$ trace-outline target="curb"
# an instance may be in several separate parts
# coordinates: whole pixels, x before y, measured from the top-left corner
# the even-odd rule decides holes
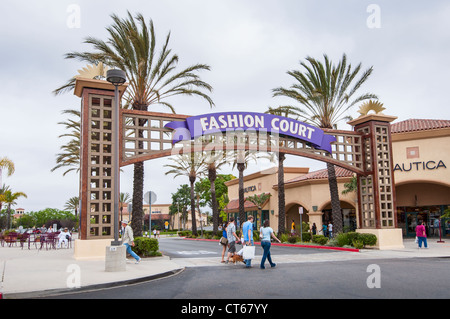
[[[276,243],[272,243],[273,246],[291,247],[306,248],[320,249],[329,250],[348,251],[353,252],[360,252],[360,250],[355,248],[334,247],[329,246],[309,245],[292,244]],[[181,237],[185,240],[209,241],[219,242],[219,240],[213,239],[193,238]],[[260,242],[253,242],[257,245],[260,245]]]
[[[3,299],[19,299],[42,298],[56,296],[61,296],[67,294],[71,294],[91,291],[111,288],[115,288],[121,286],[136,284],[172,276],[177,275],[185,270],[185,267],[173,270],[149,276],[131,279],[115,282],[110,282],[101,284],[97,284],[89,285],[84,287],[76,288],[66,288],[46,290],[30,292],[16,293],[11,293],[7,294],[3,293]]]

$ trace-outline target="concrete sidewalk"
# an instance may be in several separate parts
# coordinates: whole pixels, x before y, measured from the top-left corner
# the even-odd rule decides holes
[[[105,272],[105,260],[76,260],[73,256],[73,248],[53,250],[38,250],[32,247],[29,251],[25,246],[23,250],[18,246],[9,247],[0,247],[0,291],[5,299],[12,298],[29,298],[48,295],[70,291],[71,292],[111,287],[171,276],[180,272],[186,267],[215,266],[228,267],[220,262],[221,257],[195,258],[183,258],[171,259],[165,256],[161,257],[143,258],[139,264],[135,264],[133,259],[128,259],[126,271],[120,272]],[[437,239],[432,238],[428,240],[428,249],[418,249],[413,239],[404,239],[405,248],[394,250],[379,250],[363,249],[358,252],[340,251],[300,255],[278,255],[273,257],[278,264],[288,263],[320,262],[365,259],[407,258],[420,257],[450,257],[450,239],[445,240],[445,243],[436,243]]]

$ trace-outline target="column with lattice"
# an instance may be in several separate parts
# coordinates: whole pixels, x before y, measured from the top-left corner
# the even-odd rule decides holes
[[[119,227],[119,221],[114,220],[114,179],[120,176],[114,176],[113,168],[115,147],[120,147],[113,144],[113,122],[120,119],[114,119],[114,86],[105,81],[86,79],[76,79],[75,94],[81,98],[81,135],[80,158],[80,231],[79,238],[83,240],[94,239],[112,239],[114,234],[114,227]],[[120,92],[123,93],[124,87]]]
[[[390,124],[396,117],[379,114],[371,114],[362,116],[348,123],[354,126],[355,131],[363,134],[362,140],[363,156],[363,167],[366,174],[358,174],[358,230],[359,232],[376,234],[378,239],[377,247],[381,249],[389,247],[403,247],[402,235],[401,230],[397,228],[394,176],[393,172],[392,151],[392,145],[390,128]]]

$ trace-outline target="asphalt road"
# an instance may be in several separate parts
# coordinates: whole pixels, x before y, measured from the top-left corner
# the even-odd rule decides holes
[[[233,265],[205,267],[189,267],[179,274],[171,277],[127,286],[73,294],[60,295],[56,298],[79,299],[112,299],[121,298],[158,299],[176,299],[183,304],[191,300],[221,299],[239,301],[254,299],[262,300],[287,299],[419,299],[433,299],[450,298],[450,258],[406,258],[408,259],[358,260],[306,263],[283,263],[274,268],[259,269],[257,265],[250,269]],[[216,242],[187,241],[177,240],[161,240],[160,249],[174,258],[216,256],[220,256],[221,250]],[[272,246],[274,256],[279,253],[314,253],[318,250]]]
[[[165,255],[171,258],[204,258],[209,256],[212,257],[220,257],[222,252],[222,246],[216,241],[201,241],[187,240],[179,238],[161,238],[159,242],[160,251]],[[332,252],[336,253],[336,251],[319,249],[277,246],[273,245],[271,247],[271,254],[274,256],[278,255],[301,254],[330,253]],[[256,256],[262,256],[262,248],[258,245],[256,249]],[[237,252],[241,249],[243,245],[236,245]]]

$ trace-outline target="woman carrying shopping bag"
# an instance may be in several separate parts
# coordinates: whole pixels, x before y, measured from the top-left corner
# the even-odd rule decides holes
[[[272,262],[270,251],[271,243],[270,239],[271,237],[278,241],[280,244],[281,242],[274,234],[273,230],[269,225],[269,220],[265,220],[263,225],[260,229],[261,246],[263,249],[263,255],[260,266],[261,269],[265,269],[264,265],[267,258],[271,267],[275,267],[277,265],[276,264]]]

